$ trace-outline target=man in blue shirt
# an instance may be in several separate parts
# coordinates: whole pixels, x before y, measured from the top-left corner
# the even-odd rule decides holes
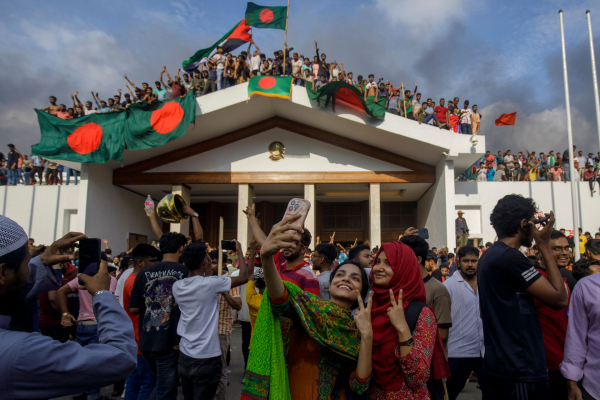
[[[100,343],[83,348],[76,342],[61,343],[41,334],[19,331],[19,322],[26,318],[18,310],[23,303],[60,285],[60,281],[51,266],[73,259],[73,255],[59,255],[86,236],[79,233],[70,233],[49,246],[43,254],[31,258],[27,242],[27,235],[20,226],[8,218],[0,215],[0,232],[4,233],[0,239],[0,288],[0,378],[0,391],[2,398],[15,399],[60,397],[108,385],[127,378],[136,366],[136,347],[132,325],[125,312],[109,289],[110,279],[105,262],[101,263],[98,273],[93,277],[81,274],[79,276],[92,296],[94,313],[99,322],[98,329]]]

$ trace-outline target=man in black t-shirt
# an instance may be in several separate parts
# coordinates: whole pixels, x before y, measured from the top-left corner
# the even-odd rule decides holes
[[[179,233],[166,233],[160,238],[159,243],[163,256],[163,261],[145,269],[138,274],[133,285],[129,306],[131,313],[140,315],[139,322],[139,348],[157,379],[156,388],[153,392],[158,399],[177,399],[178,376],[177,372],[178,358],[178,352],[173,348],[179,344],[179,338],[177,330],[180,314],[178,306],[173,296],[172,289],[175,282],[188,277],[189,271],[187,267],[178,263],[184,246],[187,242],[187,237]]]
[[[485,252],[479,260],[477,276],[480,306],[485,342],[484,366],[493,394],[493,399],[552,399],[546,365],[543,338],[534,298],[554,309],[565,309],[568,305],[568,294],[561,275],[555,262],[549,243],[555,220],[552,211],[546,225],[539,231],[534,223],[536,210],[534,200],[518,195],[508,195],[501,199],[495,207],[490,218],[499,240]],[[547,273],[547,278],[541,275],[518,249],[523,246],[531,247],[534,238]]]

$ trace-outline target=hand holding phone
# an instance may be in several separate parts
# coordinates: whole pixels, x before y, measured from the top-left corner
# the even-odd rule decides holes
[[[93,277],[98,272],[101,260],[101,240],[98,238],[88,238],[79,240],[79,272]],[[84,285],[80,279],[80,285]]]
[[[296,220],[290,223],[303,229],[306,218],[311,207],[311,203],[307,200],[303,199],[295,198],[289,202],[283,217],[282,219],[300,214],[300,218]],[[292,230],[284,232],[287,233],[296,233]]]

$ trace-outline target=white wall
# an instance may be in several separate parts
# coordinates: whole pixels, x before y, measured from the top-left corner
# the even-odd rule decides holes
[[[81,188],[85,190],[79,198],[79,227],[88,237],[107,238],[113,253],[126,251],[128,233],[134,233],[148,236],[148,241],[157,240],[153,236],[150,223],[144,211],[144,203],[146,196],[134,193],[112,184],[112,170],[106,166],[95,164],[83,164],[81,174]]]
[[[471,237],[481,238],[486,242],[493,242],[496,236],[495,232],[490,224],[489,218],[498,200],[509,194],[519,194],[525,197],[534,198],[539,210],[546,212],[553,210],[556,217],[556,228],[573,229],[571,198],[571,184],[562,182],[455,182],[455,211],[463,210],[471,231]],[[587,182],[579,182],[578,187],[579,208],[580,212],[579,223],[584,232],[588,231],[593,235],[600,230],[600,195],[596,194],[592,198]]]
[[[430,187],[426,193],[419,200],[417,206],[417,228],[427,228],[429,232],[429,241],[430,247],[436,247],[440,248],[446,246],[453,249],[455,240],[454,225],[454,219],[451,217],[454,209],[454,172],[453,161],[444,159],[439,162],[436,166],[436,183]]]
[[[23,228],[28,236],[34,238],[37,244],[50,244],[62,236],[77,224],[74,216],[77,212],[80,185],[70,185],[66,186],[0,186],[0,213],[14,220]]]

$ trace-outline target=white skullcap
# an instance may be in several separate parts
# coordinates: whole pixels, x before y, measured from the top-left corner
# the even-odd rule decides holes
[[[19,249],[27,243],[28,237],[22,227],[12,220],[4,216],[0,215],[0,257]]]

